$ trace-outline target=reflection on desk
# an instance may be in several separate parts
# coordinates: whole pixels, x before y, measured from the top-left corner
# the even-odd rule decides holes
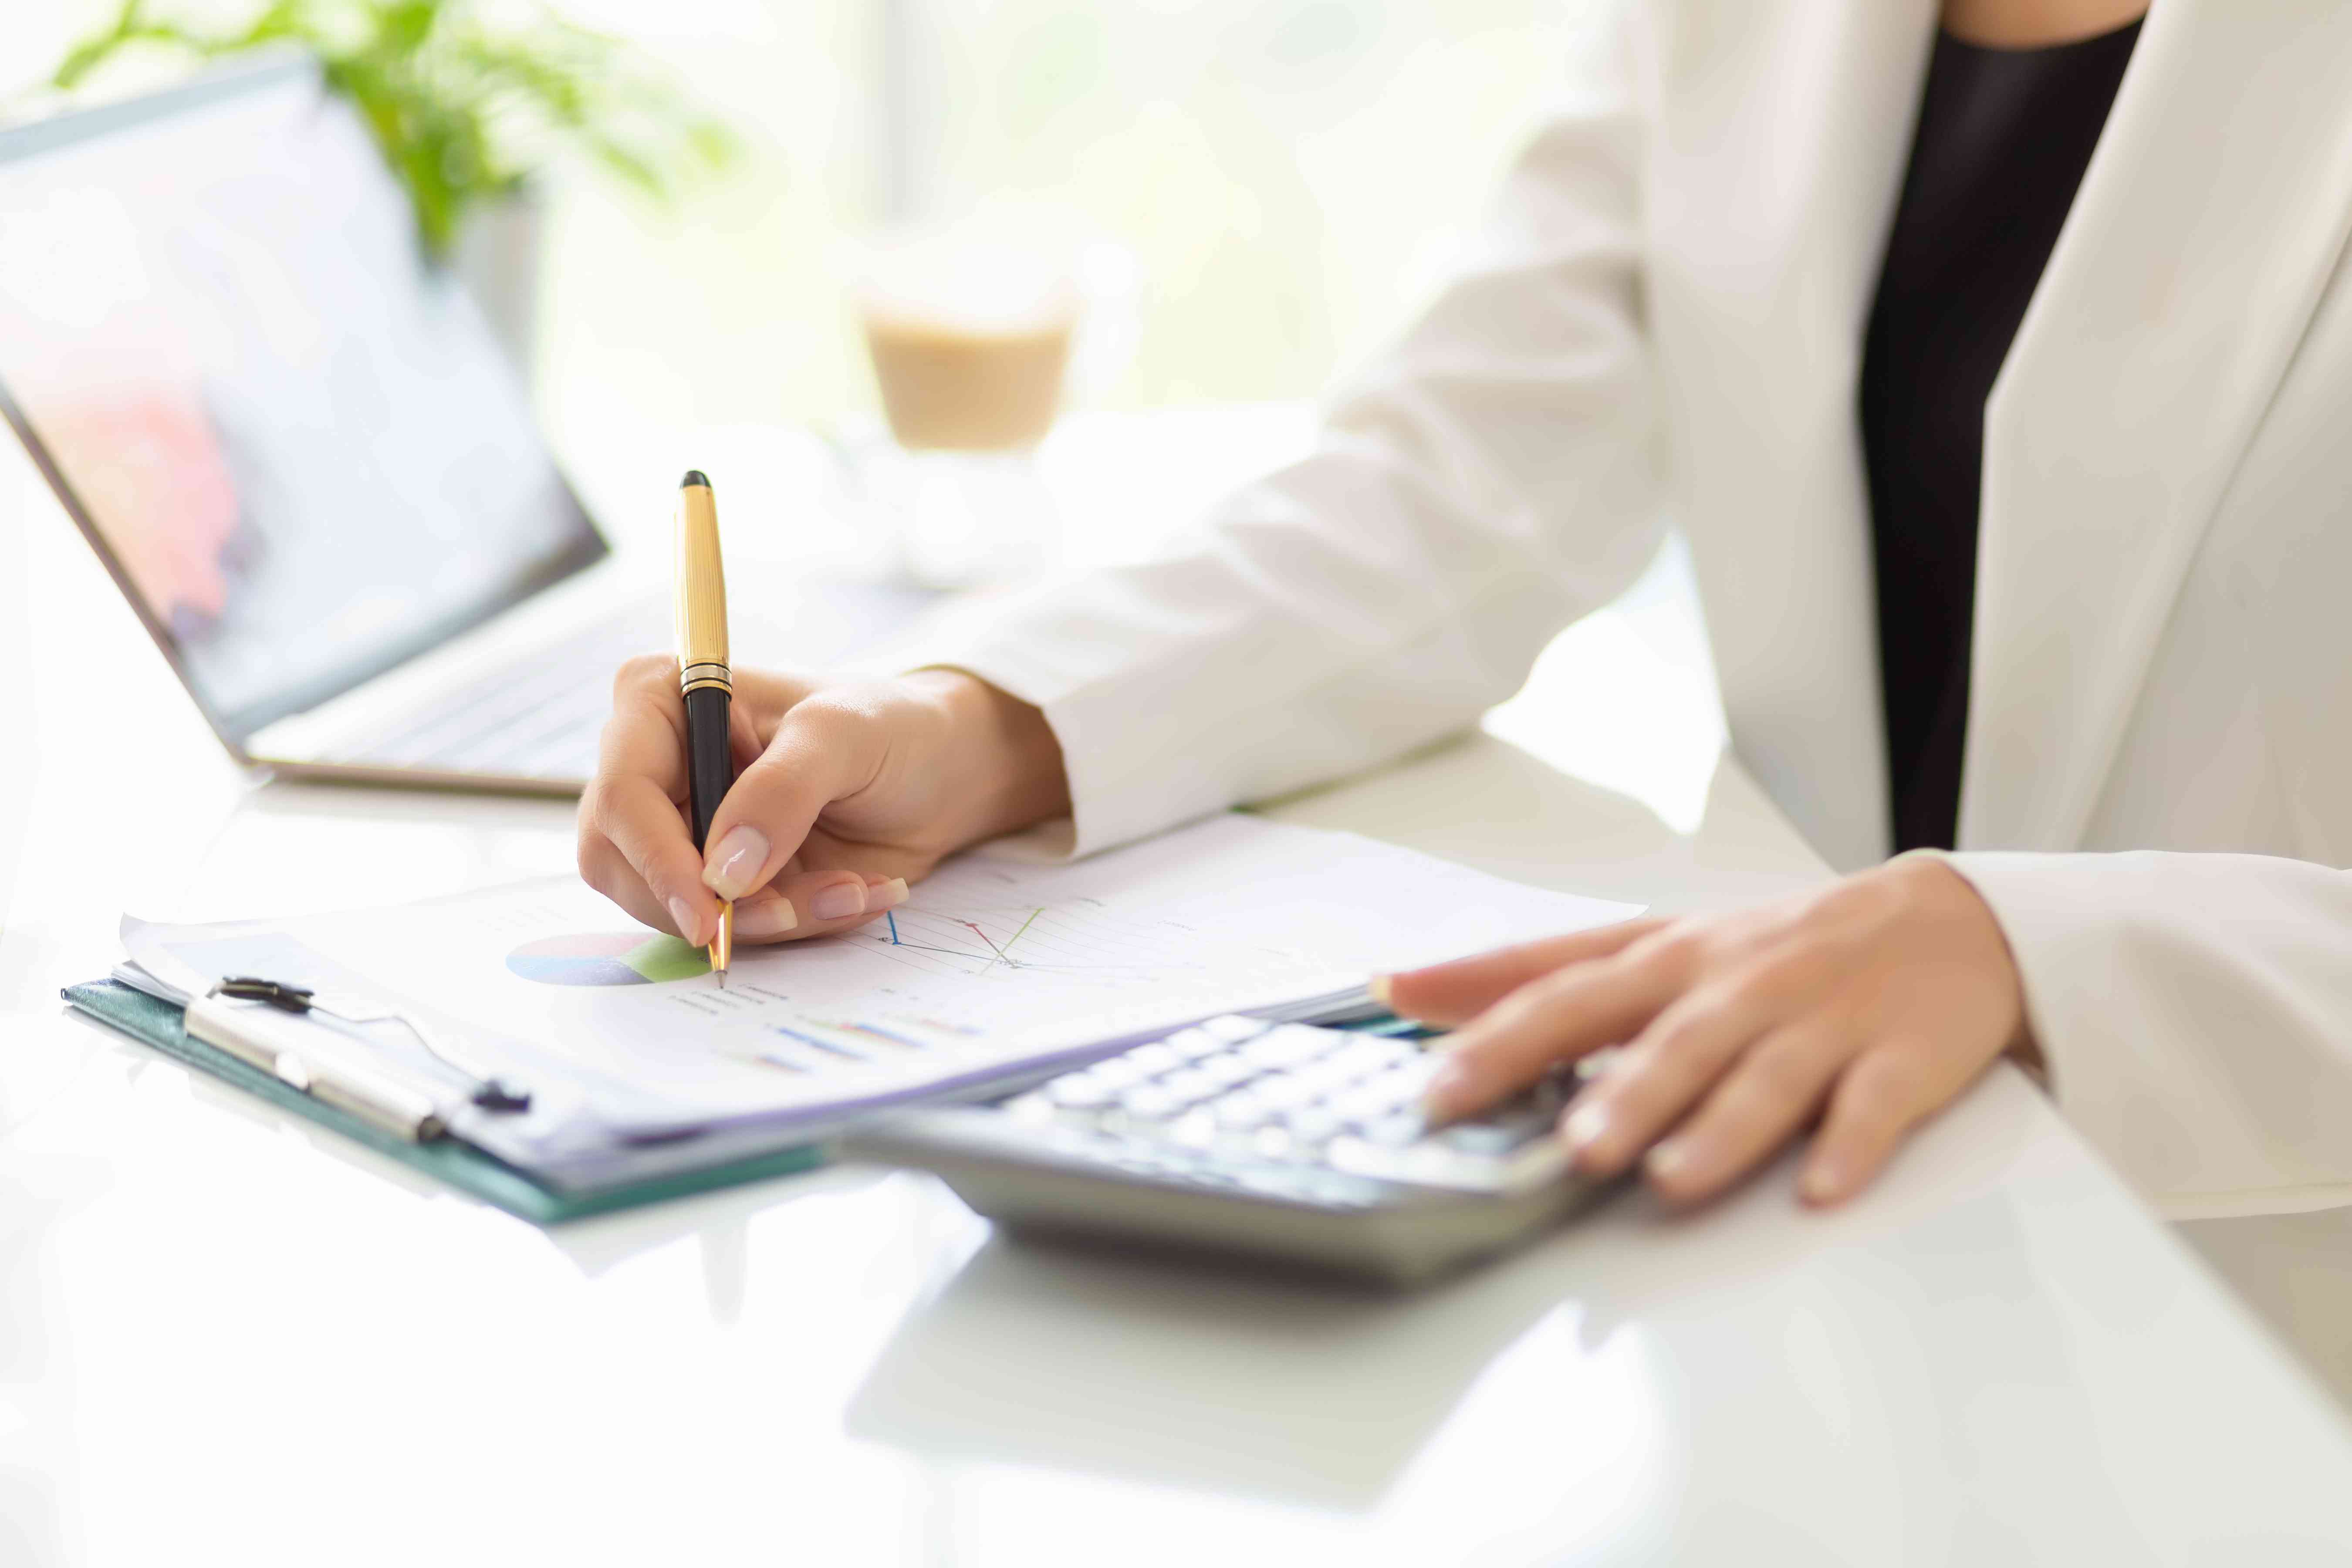
[[[1649,1384],[1581,1329],[1581,1307],[1563,1298],[1556,1269],[1531,1257],[1504,1263],[1413,1298],[1096,1252],[1039,1249],[997,1238],[980,1250],[942,1294],[904,1325],[849,1406],[848,1432],[939,1457],[1027,1464],[1362,1512],[1370,1510],[1478,1380],[1517,1363],[1513,1350],[1547,1314],[1563,1313],[1580,1352],[1560,1393],[1594,1418],[1587,1432],[1606,1432],[1612,1470],[1634,1458]],[[1579,1484],[1572,1465],[1554,1484]]]
[[[980,1487],[979,1467],[1009,1466],[1351,1516],[1384,1560],[1446,1550],[1445,1521],[1468,1529],[1500,1561],[1831,1561],[1862,1563],[2112,1562],[2120,1542],[2245,1541],[2243,1520],[2265,1517],[2285,1538],[2313,1526],[2321,1479],[2347,1453],[2326,1415],[2227,1462],[2187,1459],[2177,1418],[2145,1419],[2227,1394],[2211,1369],[2179,1367],[2172,1387],[2120,1396],[2118,1360],[2172,1343],[2187,1360],[2216,1303],[2201,1287],[2131,1268],[2059,1280],[2052,1263],[2129,1212],[2114,1184],[2031,1132],[2039,1099],[2008,1068],[1927,1131],[1870,1200],[1831,1215],[1803,1212],[1787,1199],[1788,1163],[1722,1206],[1668,1216],[1640,1191],[1623,1192],[1532,1251],[1405,1301],[1328,1287],[992,1240],[900,1328],[849,1405],[849,1433],[922,1455]],[[2285,1513],[2240,1513],[2251,1487]]]

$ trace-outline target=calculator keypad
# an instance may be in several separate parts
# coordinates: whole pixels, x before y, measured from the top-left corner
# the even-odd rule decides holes
[[[1422,1115],[1421,1100],[1439,1058],[1427,1043],[1401,1037],[1223,1016],[1049,1080],[1003,1104],[1006,1113],[1029,1123],[1090,1134],[1126,1153],[1138,1170],[1201,1178],[1272,1165],[1467,1192],[1494,1193],[1519,1189],[1564,1172],[1567,1155],[1551,1130],[1575,1084],[1574,1075],[1557,1075],[1478,1119],[1432,1129]]]

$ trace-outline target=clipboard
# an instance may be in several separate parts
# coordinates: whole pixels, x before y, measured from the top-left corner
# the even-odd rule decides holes
[[[183,1007],[109,979],[68,987],[61,994],[71,1006],[149,1047],[509,1214],[543,1226],[797,1173],[823,1163],[826,1154],[821,1145],[802,1144],[604,1188],[562,1190],[545,1184],[524,1171],[454,1138],[422,1142],[403,1139],[185,1032]]]

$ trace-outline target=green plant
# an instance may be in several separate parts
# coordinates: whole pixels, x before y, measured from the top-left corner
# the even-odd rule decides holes
[[[667,201],[688,173],[721,167],[740,148],[723,123],[691,109],[677,89],[633,61],[622,43],[541,14],[523,26],[493,26],[471,0],[268,0],[244,26],[212,32],[156,14],[149,0],[124,0],[112,22],[72,48],[53,74],[52,86],[69,91],[104,63],[127,50],[157,46],[206,61],[274,47],[300,46],[319,57],[328,83],[356,104],[413,203],[420,241],[430,257],[446,258],[470,211],[507,195],[562,147],[576,148],[621,181],[658,201]]]

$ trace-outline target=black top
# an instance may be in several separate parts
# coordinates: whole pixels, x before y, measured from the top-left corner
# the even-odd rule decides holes
[[[2137,23],[2089,40],[2040,49],[1989,49],[1941,37],[1935,47],[1906,176],[1869,320],[1860,389],[1861,427],[1870,489],[1894,843],[1896,849],[1954,845],[1967,710],[1985,403],[2074,198],[2139,32]]]

